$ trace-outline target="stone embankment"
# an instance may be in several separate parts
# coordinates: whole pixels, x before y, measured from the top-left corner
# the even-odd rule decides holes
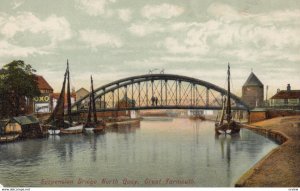
[[[279,117],[255,123],[249,125],[245,125],[245,128],[251,129],[272,139],[280,143],[280,146],[274,149],[244,174],[237,182],[234,186],[241,187],[239,186],[250,187],[300,187],[300,120],[300,116],[290,116],[288,117]]]

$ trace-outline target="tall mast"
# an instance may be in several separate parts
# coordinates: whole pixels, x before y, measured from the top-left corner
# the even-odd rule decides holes
[[[62,102],[61,106],[62,108],[62,118],[61,122],[64,129],[65,127],[64,117],[65,113],[64,115],[65,99],[65,86],[67,74],[67,71],[66,71],[64,76],[64,80],[62,90],[60,94],[60,96],[58,101],[57,102],[57,106],[59,106],[59,100]]]
[[[57,119],[58,121],[56,125],[58,126],[56,127],[63,127],[64,129],[64,109],[65,87],[67,74],[67,70],[66,70],[64,75],[64,79],[61,91],[59,97],[57,101],[57,103],[51,115],[46,121],[46,123],[50,123],[51,121],[55,121]]]
[[[228,69],[227,73],[228,75],[227,79],[228,83],[227,98],[227,105],[226,109],[227,121],[229,122],[231,119],[231,97],[230,93],[231,95],[230,90],[230,66],[228,62]]]
[[[94,122],[97,123],[97,118],[96,107],[94,93],[93,83],[93,79],[91,75],[91,94],[92,102],[93,106],[92,104],[93,108]]]
[[[91,122],[91,118],[92,104],[92,99],[90,94],[89,99],[89,106],[87,119],[87,123],[89,126]]]
[[[225,109],[227,101],[225,95],[222,100],[222,111],[219,124],[222,125],[223,123],[225,113]]]
[[[67,59],[67,108],[68,118],[71,126],[72,126],[72,122],[71,111],[71,101],[70,86],[70,79],[69,64]]]

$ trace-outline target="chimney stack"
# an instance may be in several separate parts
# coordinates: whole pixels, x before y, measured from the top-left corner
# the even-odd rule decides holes
[[[291,87],[290,84],[287,84],[287,91],[291,91]]]

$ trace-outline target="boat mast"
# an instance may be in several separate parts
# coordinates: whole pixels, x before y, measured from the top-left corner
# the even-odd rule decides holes
[[[222,111],[219,123],[221,125],[223,125],[225,111],[226,103],[227,103],[226,98],[227,97],[223,97],[224,100],[222,100]]]
[[[64,76],[64,80],[62,90],[58,101],[57,102],[58,110],[59,108],[59,101],[63,102],[62,103],[61,105],[62,113],[62,120],[61,118],[62,127],[65,128],[64,115],[66,114],[64,114],[65,98],[65,86],[67,75],[67,71],[66,71]]]
[[[95,99],[94,92],[93,83],[93,79],[91,75],[91,94],[92,102],[93,112],[94,118],[94,122],[97,123],[97,117],[96,108]]]
[[[57,103],[51,115],[46,122],[46,123],[50,123],[51,121],[55,121],[55,119],[58,119],[57,123],[57,127],[63,127],[64,129],[64,106],[65,100],[64,102],[65,88],[67,74],[67,70],[66,70],[64,75],[64,79],[61,91],[59,97],[57,101]]]
[[[230,122],[231,118],[231,100],[230,85],[230,66],[228,62],[228,69],[227,73],[228,75],[227,79],[228,83],[227,98],[227,104],[226,111],[226,115],[228,123]]]
[[[68,74],[67,78],[68,76],[67,81],[67,110],[69,122],[72,127],[72,123],[71,110],[71,101],[70,86],[70,79],[69,64],[67,59],[67,76]]]
[[[90,94],[89,99],[89,106],[87,120],[87,124],[90,125],[91,121],[91,117],[92,103],[92,99]]]

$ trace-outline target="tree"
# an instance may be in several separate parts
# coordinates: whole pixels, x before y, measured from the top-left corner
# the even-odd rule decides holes
[[[0,76],[0,95],[1,99],[0,104],[0,117],[8,117],[17,116],[24,113],[25,107],[28,100],[40,95],[40,93],[34,72],[37,72],[29,64],[25,64],[23,60],[17,60],[5,65],[1,71]]]

